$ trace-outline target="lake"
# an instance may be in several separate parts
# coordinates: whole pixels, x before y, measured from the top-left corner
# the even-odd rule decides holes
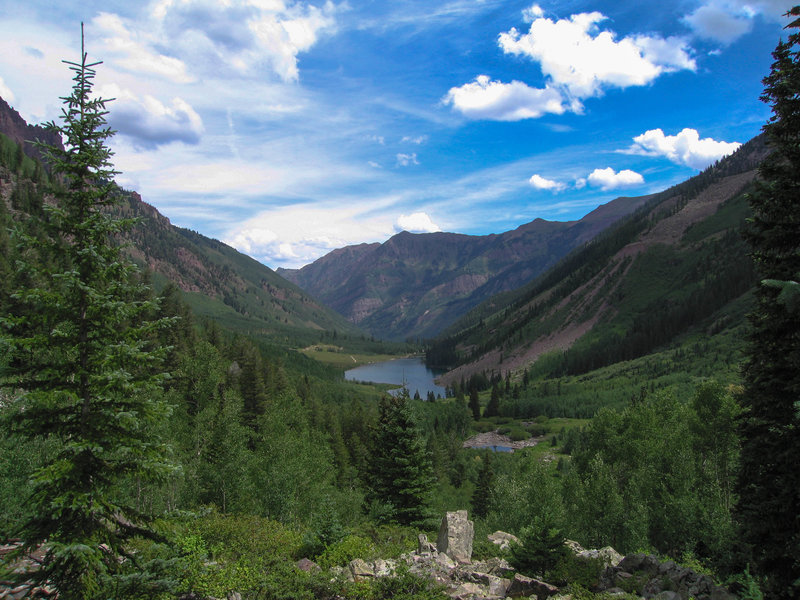
[[[411,396],[417,391],[422,399],[426,399],[429,390],[438,396],[445,397],[445,388],[435,384],[434,378],[442,373],[428,368],[421,357],[397,359],[360,366],[345,372],[345,379],[351,381],[367,381],[377,383],[395,384],[401,387],[404,383]]]

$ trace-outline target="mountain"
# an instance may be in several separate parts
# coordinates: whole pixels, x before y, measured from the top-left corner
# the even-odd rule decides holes
[[[277,269],[279,273],[375,336],[391,339],[403,339],[413,337],[432,337],[479,303],[500,292],[516,289],[551,266],[571,250],[584,244],[610,225],[648,201],[648,197],[617,199],[593,211],[578,221],[554,222],[537,219],[507,233],[478,236],[439,232],[423,234],[399,233],[382,244],[362,244],[335,250],[299,270]]]
[[[621,361],[633,359],[675,344],[681,337],[695,332],[707,337],[743,325],[747,297],[756,279],[741,231],[750,212],[746,197],[756,175],[757,166],[768,153],[764,137],[760,135],[700,174],[649,199],[636,209],[534,280],[512,292],[492,297],[450,326],[429,348],[428,363],[452,369],[443,379],[449,383],[477,373],[514,373],[535,365],[540,376],[576,375]]]
[[[143,201],[138,193],[120,189],[117,209],[122,216],[139,218],[139,222],[127,235],[130,256],[138,263],[151,271],[156,288],[162,288],[170,281],[183,291],[184,298],[197,316],[212,318],[227,328],[286,345],[305,345],[319,340],[324,331],[361,335],[361,331],[337,313],[319,303],[294,284],[286,280],[264,265],[224,244],[193,231],[175,226],[152,206]],[[42,188],[40,181],[45,175],[31,167],[33,161],[26,157],[23,164],[18,144],[23,142],[26,156],[39,157],[38,149],[25,141],[37,138],[51,144],[61,144],[60,140],[39,127],[27,125],[20,115],[0,98],[0,139],[2,151],[0,167],[0,197],[11,211],[28,211],[41,203]]]
[[[22,146],[26,155],[39,160],[43,158],[42,152],[33,142],[37,141],[51,145],[60,145],[61,141],[57,134],[47,131],[44,127],[36,125],[30,125],[0,96],[0,132],[8,137],[17,144]]]

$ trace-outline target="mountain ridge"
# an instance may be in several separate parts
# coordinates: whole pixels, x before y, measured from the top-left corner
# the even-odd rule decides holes
[[[509,294],[493,297],[454,323],[432,346],[429,363],[452,368],[441,380],[448,384],[481,372],[516,373],[549,355],[556,373],[572,373],[640,356],[701,325],[714,314],[719,315],[712,328],[739,325],[726,315],[727,306],[749,291],[753,282],[752,266],[739,233],[748,213],[746,194],[757,174],[756,168],[768,151],[763,136],[758,136],[702,173],[649,199],[648,203],[571,254],[539,278]]]
[[[434,336],[460,315],[492,295],[519,287],[554,263],[570,250],[587,242],[609,225],[644,203],[650,196],[618,198],[589,212],[582,219],[564,222],[536,219],[507,232],[480,236],[446,232],[424,233],[399,232],[383,243],[360,244],[335,250],[300,269],[278,269],[277,272],[372,334],[393,339]]]

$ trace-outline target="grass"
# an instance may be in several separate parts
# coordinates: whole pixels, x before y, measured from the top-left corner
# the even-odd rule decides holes
[[[355,353],[349,352],[343,348],[338,346],[327,344],[315,344],[300,350],[306,356],[324,364],[345,370],[368,364],[390,360],[407,355]]]

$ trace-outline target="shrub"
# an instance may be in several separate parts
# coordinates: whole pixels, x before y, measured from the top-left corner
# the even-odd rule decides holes
[[[377,556],[377,548],[369,539],[355,535],[348,535],[341,540],[327,548],[322,554],[319,559],[320,565],[324,568],[329,568],[338,565],[345,565],[354,559],[358,558],[363,559],[370,559]]]
[[[508,434],[512,441],[520,441],[528,439],[531,435],[526,431],[519,427],[513,427]]]
[[[490,421],[483,420],[481,421],[477,421],[472,425],[474,430],[480,433],[484,433],[496,430],[496,425]]]

